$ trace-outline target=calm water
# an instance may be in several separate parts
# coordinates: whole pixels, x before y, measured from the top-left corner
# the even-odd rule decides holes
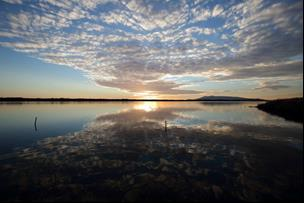
[[[48,103],[0,104],[0,200],[36,200],[53,201],[72,200],[95,201],[176,200],[227,200],[256,201],[269,200],[302,199],[303,181],[303,125],[285,120],[253,108],[257,103],[208,102],[210,103],[190,102],[105,102],[101,103]],[[34,125],[35,117],[37,118],[36,129]]]

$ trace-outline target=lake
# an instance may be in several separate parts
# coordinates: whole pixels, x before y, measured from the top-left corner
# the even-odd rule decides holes
[[[135,201],[140,200],[187,201],[232,201],[303,200],[303,125],[266,113],[255,108],[258,102],[103,102],[73,103],[0,103],[0,201],[32,200],[39,201]]]

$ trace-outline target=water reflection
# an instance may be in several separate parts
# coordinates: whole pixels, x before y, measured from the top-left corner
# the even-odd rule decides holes
[[[221,112],[242,112],[247,111],[251,114],[260,114],[246,106],[233,105],[210,108],[200,104],[187,105],[179,103],[137,103],[126,109],[122,109],[114,113],[104,113],[87,123],[83,129],[79,131],[60,136],[45,138],[33,146],[7,154],[1,156],[0,177],[1,200],[42,200],[55,201],[72,200],[91,201],[95,200],[104,201],[164,200],[179,201],[191,200],[195,201],[204,200],[208,201],[221,200],[229,201],[236,200],[254,201],[271,200],[296,200],[303,199],[302,192],[303,185],[302,138],[303,129],[301,125],[287,123],[280,125],[284,121],[274,117],[258,125],[260,117],[251,118],[253,124],[240,120],[231,123],[229,119],[218,120],[207,119],[217,113]],[[167,132],[165,130],[165,121],[169,122]],[[238,118],[243,118],[241,113]]]
[[[139,110],[143,110],[147,112],[154,111],[156,110],[158,106],[157,107],[157,102],[144,102],[140,104],[136,104],[134,107],[134,108]]]

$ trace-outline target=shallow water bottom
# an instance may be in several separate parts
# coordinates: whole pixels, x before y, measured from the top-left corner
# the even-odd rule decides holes
[[[133,201],[269,201],[302,200],[303,178],[303,171],[302,126],[295,123],[288,122],[251,108],[246,104],[213,105],[199,104],[185,105],[177,104],[152,106],[145,108],[138,105],[129,104],[112,113],[107,109],[105,114],[96,115],[78,130],[59,136],[49,136],[33,142],[32,144],[15,148],[0,155],[0,179],[1,201]],[[244,119],[251,114],[264,116],[253,117],[247,123]],[[216,119],[210,119],[212,116],[216,118],[226,118],[226,120]],[[234,121],[229,120],[234,115]]]

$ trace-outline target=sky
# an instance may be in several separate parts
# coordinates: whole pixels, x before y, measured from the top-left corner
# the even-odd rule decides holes
[[[0,97],[20,96],[25,97],[59,97],[114,98],[171,99],[196,98],[207,95],[241,96],[245,97],[270,99],[303,96],[303,2],[299,0],[256,0],[248,1],[230,0],[224,1],[218,0],[83,0],[0,0]]]

